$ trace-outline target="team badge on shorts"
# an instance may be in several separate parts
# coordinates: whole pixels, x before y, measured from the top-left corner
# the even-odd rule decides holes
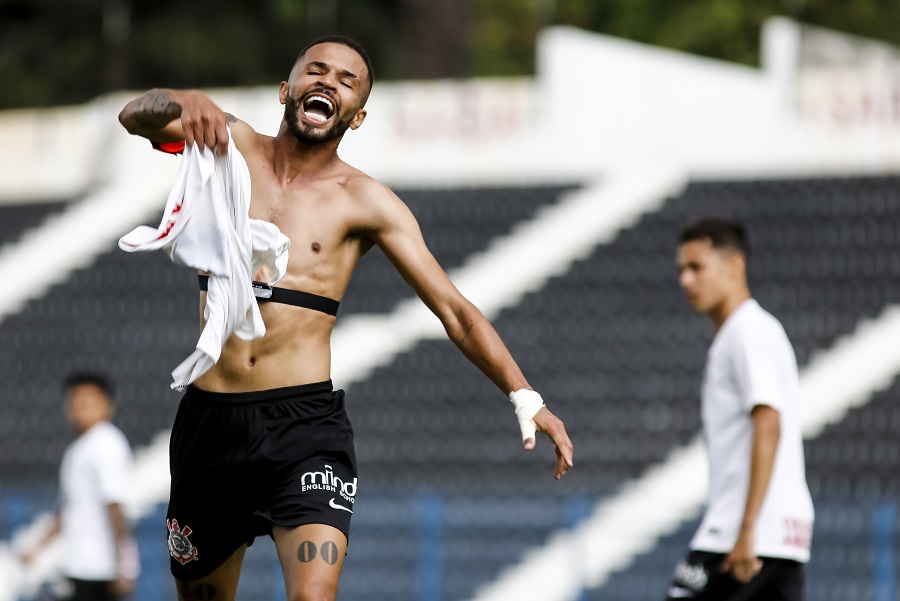
[[[171,557],[183,565],[187,564],[191,561],[197,560],[198,552],[197,547],[196,549],[187,537],[192,533],[192,529],[186,525],[180,529],[176,519],[168,520],[167,518],[166,522],[168,531],[168,546]]]

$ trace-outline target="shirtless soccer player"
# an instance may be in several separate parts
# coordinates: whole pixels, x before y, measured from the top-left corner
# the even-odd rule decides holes
[[[317,296],[312,308],[279,302],[275,295],[260,307],[268,330],[263,338],[248,342],[233,336],[225,343],[219,362],[185,391],[173,429],[170,451],[172,486],[167,521],[172,570],[180,599],[234,600],[242,560],[248,543],[257,535],[270,534],[275,541],[289,600],[334,600],[346,549],[350,517],[348,505],[356,491],[356,469],[351,427],[344,411],[343,391],[333,390],[330,378],[330,337],[336,320],[329,307],[342,297],[358,259],[377,244],[426,305],[439,317],[453,343],[515,404],[526,450],[535,447],[534,431],[546,432],[556,449],[555,478],[561,477],[572,465],[573,448],[563,424],[543,404],[486,318],[455,288],[426,247],[414,216],[391,190],[341,160],[336,151],[346,130],[360,128],[366,117],[364,106],[373,82],[369,58],[357,43],[340,35],[318,39],[302,51],[278,94],[285,113],[275,138],[259,134],[247,124],[225,113],[200,91],[151,90],[126,105],[118,118],[127,130],[163,148],[182,141],[223,151],[227,146],[229,131],[249,167],[252,184],[250,217],[273,222],[291,241],[288,269],[276,292],[290,299],[294,290]],[[341,495],[321,489],[304,491],[301,481],[310,474],[338,485]],[[254,279],[267,280],[269,274],[257,273]],[[201,316],[206,294],[200,293]]]

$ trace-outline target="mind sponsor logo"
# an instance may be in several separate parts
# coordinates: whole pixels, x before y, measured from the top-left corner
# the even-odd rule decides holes
[[[317,490],[322,490],[339,494],[342,498],[351,503],[355,503],[355,496],[357,489],[357,478],[355,477],[350,481],[345,481],[333,473],[333,468],[329,465],[325,465],[323,471],[317,471],[305,472],[301,478],[301,482],[302,492]]]

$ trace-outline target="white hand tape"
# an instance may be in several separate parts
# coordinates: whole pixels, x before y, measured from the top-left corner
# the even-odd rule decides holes
[[[533,419],[539,410],[545,406],[540,394],[532,390],[526,389],[510,392],[509,397],[515,408],[515,411],[519,424],[522,435],[522,440],[524,441],[530,438],[535,438],[536,428]]]

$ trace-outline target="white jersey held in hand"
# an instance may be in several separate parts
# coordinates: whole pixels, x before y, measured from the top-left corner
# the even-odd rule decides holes
[[[128,252],[146,252],[163,249],[176,264],[188,266],[210,274],[204,316],[206,323],[194,352],[174,370],[172,388],[183,389],[212,367],[220,356],[222,347],[232,332],[246,341],[261,338],[266,331],[252,287],[252,275],[265,264],[274,275],[266,284],[273,285],[283,277],[287,268],[289,239],[269,222],[248,218],[251,193],[250,173],[246,163],[230,136],[226,155],[218,155],[207,147],[186,146],[181,166],[169,195],[159,227],[139,226],[119,240],[119,247]]]

